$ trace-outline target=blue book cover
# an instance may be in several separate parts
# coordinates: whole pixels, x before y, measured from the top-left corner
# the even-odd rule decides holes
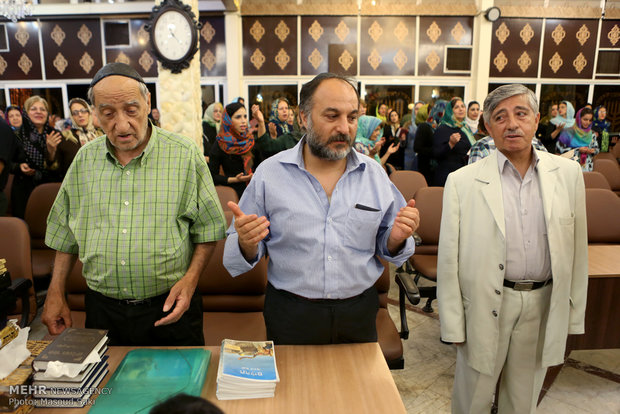
[[[221,359],[220,363],[221,374],[235,378],[263,382],[278,382],[279,378],[276,365],[273,341],[238,341],[226,339],[222,342]]]

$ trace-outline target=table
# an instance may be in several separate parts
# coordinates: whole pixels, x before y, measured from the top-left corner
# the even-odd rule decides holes
[[[275,350],[280,381],[277,385],[274,398],[218,401],[215,395],[217,370],[220,351],[219,347],[206,347],[212,354],[205,384],[201,396],[216,404],[227,414],[242,413],[342,413],[405,413],[406,411],[378,343],[313,346],[276,346]],[[108,352],[111,373],[116,369],[127,352],[135,347],[111,347]],[[61,411],[71,413],[86,413],[89,408],[64,410],[39,408],[32,413],[48,413],[57,414]],[[109,373],[98,387],[103,388],[111,376]]]

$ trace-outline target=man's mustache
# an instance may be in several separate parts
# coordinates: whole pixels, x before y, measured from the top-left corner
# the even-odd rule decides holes
[[[332,136],[328,139],[326,144],[329,144],[335,142],[339,142],[343,141],[350,145],[352,141],[350,136],[345,134],[337,134]]]

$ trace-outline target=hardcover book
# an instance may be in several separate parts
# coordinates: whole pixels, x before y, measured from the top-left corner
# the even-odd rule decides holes
[[[79,328],[66,328],[39,356],[34,359],[33,364],[33,368],[38,371],[46,370],[47,366],[50,361],[58,361],[69,364],[82,364],[93,350],[99,350],[107,341],[107,330]]]

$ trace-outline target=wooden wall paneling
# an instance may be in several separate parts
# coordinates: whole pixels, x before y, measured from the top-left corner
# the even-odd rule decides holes
[[[42,73],[38,32],[38,23],[35,21],[22,21],[15,23],[9,22],[5,22],[8,39],[9,52],[0,52],[0,80],[42,80]]]
[[[151,53],[150,36],[144,27],[151,20],[144,18],[130,18],[131,43],[130,46],[123,47],[107,48],[105,51],[107,63],[116,62],[123,62],[135,68],[142,77],[158,77],[157,61],[156,57]]]
[[[493,23],[491,60],[489,76],[494,77],[531,77],[536,78],[538,71],[539,53],[542,35],[542,19],[527,19],[503,18]]]
[[[542,78],[569,78],[588,79],[592,78],[598,28],[598,20],[570,20],[548,19],[545,26],[543,58],[541,73]]]
[[[297,17],[283,16],[244,16],[242,21],[243,39],[243,71],[245,76],[258,75],[297,75]]]
[[[57,79],[92,78],[96,72],[102,65],[100,22],[98,19],[75,19],[71,20],[42,20],[40,26],[43,46],[46,76],[47,79]]]
[[[351,76],[357,75],[357,17],[353,16],[332,17],[328,16],[302,16],[301,21],[301,75],[314,75],[328,71]]]
[[[423,76],[436,76],[447,75],[444,72],[444,51],[446,46],[457,45],[472,45],[473,31],[473,17],[469,16],[453,17],[434,17],[420,17],[420,34],[418,56],[418,75]],[[450,76],[470,76],[466,74],[455,74],[450,74]]]
[[[601,33],[599,43],[599,48],[620,49],[620,20],[603,20],[602,22]]]
[[[396,17],[362,16],[361,21],[361,30],[360,75],[405,76],[413,76],[415,72],[415,40],[416,26],[415,17]]]
[[[226,66],[225,21],[224,16],[201,16],[200,21],[203,26],[200,31],[200,50],[199,48],[201,67],[201,76],[226,76]]]

